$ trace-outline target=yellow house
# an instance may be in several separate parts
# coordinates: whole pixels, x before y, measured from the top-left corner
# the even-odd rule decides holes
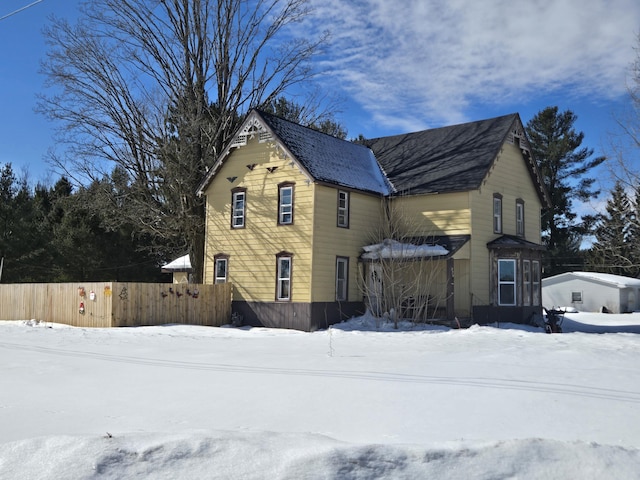
[[[248,324],[314,330],[363,312],[375,296],[377,309],[382,293],[400,289],[405,293],[395,315],[419,312],[421,318],[431,315],[483,322],[506,318],[525,320],[531,313],[540,311],[540,209],[547,199],[517,114],[457,126],[371,140],[365,146],[341,140],[254,109],[198,188],[198,195],[206,195],[205,283],[233,282],[233,310]],[[394,285],[378,276],[386,263],[409,266]],[[407,293],[425,277],[429,278],[429,293],[424,298]],[[389,228],[399,214],[403,220],[402,238],[397,237],[398,229]],[[401,246],[401,254],[384,255],[391,241]],[[433,308],[420,308],[427,298]]]

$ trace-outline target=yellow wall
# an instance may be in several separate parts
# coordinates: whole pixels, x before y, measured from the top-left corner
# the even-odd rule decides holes
[[[362,251],[362,247],[371,243],[383,217],[383,199],[378,196],[365,194],[357,192],[350,192],[350,215],[349,228],[343,228],[337,227],[337,212],[338,188],[319,185],[315,187],[315,201],[316,209],[314,217],[312,291],[312,302],[335,302],[335,270],[336,256],[349,257],[348,301],[362,301],[362,294],[359,289],[360,281],[358,270],[358,258]]]
[[[230,255],[228,266],[229,280],[234,286],[234,300],[274,302],[276,293],[276,254],[282,251],[293,253],[292,272],[292,302],[309,302],[311,298],[310,285],[312,266],[312,213],[314,202],[314,186],[295,164],[278,153],[273,143],[261,143],[255,138],[249,140],[247,145],[232,151],[206,190],[207,202],[207,241],[205,247],[205,283],[214,283],[214,255],[221,253]],[[295,182],[294,193],[294,225],[277,225],[278,205],[278,184],[283,182]],[[245,229],[231,229],[231,190],[236,187],[247,187]],[[273,173],[269,173],[266,167],[278,167]],[[251,170],[246,166],[253,164],[255,168]],[[228,178],[237,177],[232,183]]]
[[[525,207],[525,240],[536,243],[541,243],[541,203],[520,150],[514,145],[505,142],[493,166],[479,190],[470,192],[470,201],[473,206],[471,249],[472,292],[475,304],[490,304],[490,263],[486,244],[504,234],[516,235],[516,199],[523,199]],[[494,193],[502,194],[502,234],[496,234],[493,230],[493,199]]]
[[[415,231],[419,235],[446,235],[469,234],[471,213],[468,192],[456,193],[408,196],[393,199],[392,213],[402,220],[404,231]]]

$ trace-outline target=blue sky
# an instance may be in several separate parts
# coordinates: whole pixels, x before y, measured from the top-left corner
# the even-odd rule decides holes
[[[473,0],[311,0],[316,10],[312,21],[304,27],[310,31],[330,28],[332,43],[318,62],[326,74],[320,80],[320,86],[344,98],[343,111],[337,116],[352,136],[375,137],[424,129],[518,112],[524,123],[546,106],[557,105],[561,110],[570,109],[579,117],[575,128],[585,133],[585,144],[601,155],[607,151],[607,134],[614,129],[613,115],[627,104],[625,85],[640,31],[640,3],[636,0],[484,0],[480,2]],[[43,0],[35,5],[0,22],[0,164],[11,162],[18,173],[27,168],[31,181],[55,181],[58,177],[43,160],[48,148],[53,147],[53,125],[33,111],[36,93],[43,90],[44,78],[38,74],[39,64],[47,52],[41,32],[50,14],[74,17],[78,0]],[[30,3],[34,0],[0,0],[0,17]],[[604,170],[599,176],[604,179],[608,176]]]

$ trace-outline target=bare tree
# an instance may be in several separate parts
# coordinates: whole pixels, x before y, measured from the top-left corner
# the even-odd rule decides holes
[[[442,277],[446,270],[442,255],[447,253],[445,249],[434,243],[435,236],[421,232],[416,221],[394,202],[383,201],[385,219],[371,235],[372,245],[365,247],[363,258],[367,261],[361,287],[367,304],[372,314],[378,317],[388,317],[397,329],[399,319],[403,319],[418,323],[434,319],[446,302],[446,284]]]
[[[181,250],[189,252],[197,281],[201,281],[204,240],[204,201],[194,195],[197,186],[248,110],[269,101],[310,80],[315,75],[309,61],[326,38],[300,38],[295,30],[311,13],[306,0],[94,0],[84,2],[77,25],[55,17],[45,32],[50,49],[41,69],[57,92],[40,98],[38,109],[58,124],[63,153],[52,153],[52,161],[78,183],[110,178],[112,187],[104,191],[106,203],[95,202],[103,208],[117,209],[113,222],[130,222],[139,226],[141,232],[155,236],[159,242],[151,248],[164,249],[173,254]]]
[[[610,170],[614,179],[624,185],[630,191],[640,185],[640,173],[637,167],[637,162],[640,158],[640,34],[638,34],[635,50],[636,54],[635,60],[630,66],[627,84],[627,93],[628,103],[622,111],[616,114],[614,118],[617,128],[615,132],[609,132],[609,148],[611,155]]]

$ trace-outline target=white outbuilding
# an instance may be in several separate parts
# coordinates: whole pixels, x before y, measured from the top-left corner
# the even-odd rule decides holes
[[[161,269],[162,273],[173,273],[173,283],[175,284],[190,283],[190,274],[192,270],[190,259],[190,257],[188,254],[183,256],[176,259],[169,263],[164,265]]]
[[[569,272],[542,279],[542,298],[543,306],[548,309],[555,307],[573,307],[579,311],[596,312],[624,313],[640,310],[640,279],[610,274],[591,272]]]

